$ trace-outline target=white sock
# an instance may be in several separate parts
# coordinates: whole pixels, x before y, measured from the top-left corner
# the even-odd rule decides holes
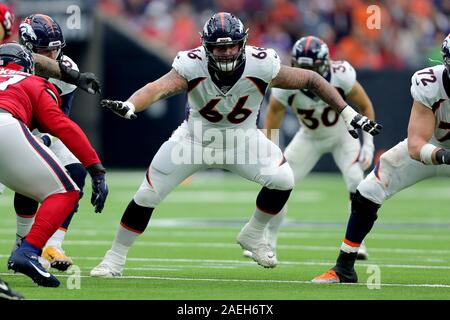
[[[271,219],[266,228],[266,234],[267,240],[270,246],[274,249],[276,248],[277,239],[277,235],[280,227],[287,213],[287,205],[285,205],[282,210]]]
[[[109,259],[116,263],[123,264],[125,263],[126,257],[129,250],[136,239],[140,235],[137,233],[129,230],[120,225],[117,232],[111,248],[106,254],[105,259]]]
[[[34,222],[34,215],[31,217],[24,217],[17,215],[16,216],[16,222],[17,227],[16,232],[17,236],[22,238],[26,236],[29,232]]]
[[[249,226],[253,227],[253,228],[261,231],[264,230],[267,225],[275,215],[266,213],[256,208],[254,213],[248,223]]]
[[[62,249],[62,242],[63,242],[67,231],[60,228],[51,236],[51,237],[47,242],[45,247],[49,247],[50,246],[55,247],[59,249]]]

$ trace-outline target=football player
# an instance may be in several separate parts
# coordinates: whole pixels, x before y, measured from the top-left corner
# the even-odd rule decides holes
[[[5,4],[1,3],[0,4],[0,43],[4,41],[8,40],[11,35],[12,31],[12,24],[14,20],[14,17],[11,11]],[[1,184],[0,185],[0,194],[4,192],[5,188],[5,186]]]
[[[0,140],[0,181],[9,188],[19,193],[41,202],[31,229],[22,242],[21,246],[12,252],[8,260],[8,268],[26,275],[40,286],[57,287],[60,283],[58,279],[44,269],[38,260],[44,245],[74,209],[79,199],[80,193],[78,188],[56,156],[47,147],[31,134],[30,130],[36,128],[60,138],[84,165],[92,177],[92,196],[91,200],[96,212],[102,212],[108,191],[105,179],[105,171],[96,152],[81,129],[64,114],[60,108],[61,100],[58,92],[54,85],[45,79],[31,74],[35,71],[32,53],[25,47],[16,43],[0,44],[0,60],[2,64],[0,74],[0,136],[9,138]]]
[[[12,29],[14,21],[14,15],[12,11],[8,6],[3,3],[0,3],[0,42],[7,41],[9,40],[12,34]]]
[[[293,171],[296,184],[309,174],[323,154],[331,153],[344,178],[351,200],[354,195],[357,187],[364,177],[364,172],[372,163],[374,151],[373,136],[367,132],[363,132],[363,146],[359,141],[345,134],[346,127],[344,122],[336,111],[308,89],[288,90],[273,88],[266,115],[265,123],[269,136],[271,130],[280,128],[287,108],[291,108],[298,119],[300,124],[300,129],[286,148],[284,155]],[[321,39],[313,36],[304,36],[293,45],[292,52],[292,66],[317,72],[339,91],[343,98],[347,100],[353,105],[358,106],[362,115],[372,120],[376,120],[372,104],[364,89],[356,79],[356,73],[353,67],[346,61],[334,61],[330,59],[328,47]],[[266,236],[271,246],[275,250],[278,231],[288,208],[286,208],[271,221],[266,228]],[[361,245],[358,255],[359,259],[368,259],[368,253],[366,247]],[[251,257],[251,252],[244,250],[244,256]]]
[[[20,43],[25,46],[33,52],[57,61],[67,66],[73,70],[78,70],[77,65],[67,56],[63,54],[62,49],[65,45],[64,37],[60,25],[49,16],[41,14],[34,14],[25,18],[19,27],[20,37]],[[41,138],[46,146],[50,148],[60,160],[80,190],[80,199],[83,194],[83,189],[87,172],[84,167],[80,162],[61,141],[50,135],[35,130],[34,134]],[[62,243],[72,218],[77,209],[78,204],[74,210],[55,233],[49,240],[43,250],[42,257],[48,260],[51,266],[61,271],[67,270],[73,263],[72,259],[66,255],[62,247]],[[19,193],[15,193],[14,202],[14,207],[16,212],[17,222],[16,243],[15,248],[19,246],[21,241],[29,231],[34,220],[35,215],[38,208],[38,202]],[[64,113],[69,116],[72,106],[76,86],[51,77],[49,81],[55,85],[61,97],[62,103],[61,108]]]
[[[221,12],[213,15],[205,24],[201,36],[202,46],[178,54],[174,60],[171,71],[157,80],[148,84],[136,92],[126,102],[103,100],[101,105],[128,119],[136,117],[135,112],[143,111],[154,102],[187,90],[188,107],[186,120],[160,148],[151,163],[139,189],[125,210],[112,246],[100,264],[91,270],[91,276],[108,277],[121,276],[128,251],[138,235],[144,231],[156,206],[182,181],[199,170],[212,167],[225,169],[260,184],[262,188],[256,199],[256,208],[254,214],[238,235],[237,240],[241,247],[252,252],[253,259],[263,267],[274,268],[277,264],[276,256],[263,237],[263,231],[268,222],[282,210],[294,185],[294,178],[290,166],[284,159],[281,150],[256,127],[257,116],[266,91],[271,86],[289,89],[309,88],[337,110],[347,123],[349,132],[357,137],[355,128],[362,127],[373,134],[379,133],[381,126],[354,111],[328,82],[314,72],[280,65],[280,59],[274,50],[247,46],[247,30],[239,19],[231,13]],[[193,149],[194,162],[189,155]],[[227,139],[225,135],[234,135],[231,139]],[[248,158],[257,158],[253,162]]]
[[[348,282],[353,283],[358,281],[354,265],[359,246],[372,228],[377,217],[377,212],[383,203],[398,192],[425,179],[438,176],[450,176],[450,140],[450,34],[444,40],[442,46],[443,65],[425,68],[414,73],[411,80],[411,94],[414,99],[409,121],[407,138],[383,154],[372,172],[359,184],[351,205],[351,213],[348,223],[344,241],[341,245],[339,255],[335,266],[325,273],[313,279],[314,283],[331,283]]]

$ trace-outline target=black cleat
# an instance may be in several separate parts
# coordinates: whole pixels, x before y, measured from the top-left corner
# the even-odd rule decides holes
[[[24,298],[25,297],[21,294],[12,290],[7,283],[0,279],[0,299],[17,300],[23,300]]]
[[[22,247],[14,251],[10,257],[8,261],[8,268],[13,270],[24,274],[31,278],[34,282],[40,286],[49,287],[57,287],[60,285],[60,281],[54,276],[47,271],[40,263],[38,259],[39,256],[31,250],[26,250],[23,245]]]

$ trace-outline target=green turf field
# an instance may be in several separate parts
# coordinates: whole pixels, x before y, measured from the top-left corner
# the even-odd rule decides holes
[[[312,175],[296,187],[289,201],[288,218],[280,233],[277,253],[280,264],[274,269],[265,269],[242,256],[242,251],[235,241],[236,235],[252,213],[259,186],[232,175],[204,174],[194,176],[191,183],[177,188],[155,211],[146,232],[139,238],[130,252],[123,279],[98,279],[89,277],[89,270],[99,263],[105,252],[110,246],[123,211],[143,178],[143,172],[108,172],[110,192],[107,204],[102,214],[95,214],[89,202],[90,186],[86,188],[85,196],[67,234],[64,248],[81,270],[80,289],[67,289],[77,283],[75,277],[54,271],[63,284],[57,289],[38,287],[26,276],[12,274],[5,266],[15,235],[15,217],[12,205],[13,194],[10,190],[0,196],[1,223],[0,228],[0,276],[29,299],[213,299],[272,299],[450,299],[450,214],[448,209],[450,188],[446,179],[429,180],[405,190],[387,202],[379,212],[379,219],[366,241],[370,255],[369,261],[356,263],[361,283],[354,285],[317,285],[309,283],[310,279],[333,266],[344,233],[348,215],[347,193],[340,175]],[[367,269],[380,269],[381,289],[369,288],[365,282],[374,276],[367,273]]]

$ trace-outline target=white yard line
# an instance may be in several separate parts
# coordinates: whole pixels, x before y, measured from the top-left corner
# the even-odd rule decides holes
[[[255,266],[255,262],[248,260],[226,260],[204,259],[187,259],[165,258],[135,258],[129,257],[126,261],[147,262],[187,263],[204,264],[212,263],[216,265],[218,264],[222,264],[226,266]],[[433,269],[440,270],[450,270],[450,266],[446,265],[442,266],[436,265],[426,265],[404,264],[390,264],[363,262],[358,262],[356,267],[361,267],[375,265],[382,268],[417,269],[422,269],[429,270]],[[327,262],[317,261],[291,261],[281,260],[278,265],[285,266],[297,266],[301,265],[330,267],[334,265],[334,261]],[[77,260],[89,260],[99,262],[101,261],[103,257],[76,257],[72,256],[72,259]],[[0,258],[8,258],[9,255],[0,254]]]
[[[320,286],[317,284],[311,283],[310,281],[294,280],[285,280],[263,279],[229,279],[207,278],[195,278],[173,277],[144,276],[122,276],[122,277],[112,279],[115,281],[123,279],[150,280],[184,281],[203,282],[224,282],[251,283],[261,283],[298,284],[307,284],[315,286]],[[383,283],[379,285],[382,287],[413,287],[436,288],[450,289],[450,284],[403,284]],[[340,284],[332,284],[335,285],[364,286],[368,285],[365,283],[344,283]],[[0,273],[1,276],[23,276],[17,274],[7,273]],[[61,274],[56,275],[61,278],[68,277],[72,275]],[[90,278],[90,276],[79,276],[82,278]],[[106,282],[110,279],[105,279]]]
[[[204,242],[175,242],[153,241],[148,241],[140,240],[135,242],[133,246],[144,247],[172,247],[195,248],[222,248],[231,249],[238,248],[237,244],[231,241],[226,243],[220,242],[202,243]],[[403,254],[448,255],[450,254],[450,250],[440,249],[420,249],[398,248],[369,247],[370,252],[390,253]],[[336,243],[336,246],[324,246],[302,245],[278,245],[277,249],[282,250],[287,250],[320,251],[338,252],[339,248],[339,243]],[[112,240],[64,240],[64,246],[109,246],[112,244]],[[11,240],[0,240],[0,244],[7,245],[11,245]]]

